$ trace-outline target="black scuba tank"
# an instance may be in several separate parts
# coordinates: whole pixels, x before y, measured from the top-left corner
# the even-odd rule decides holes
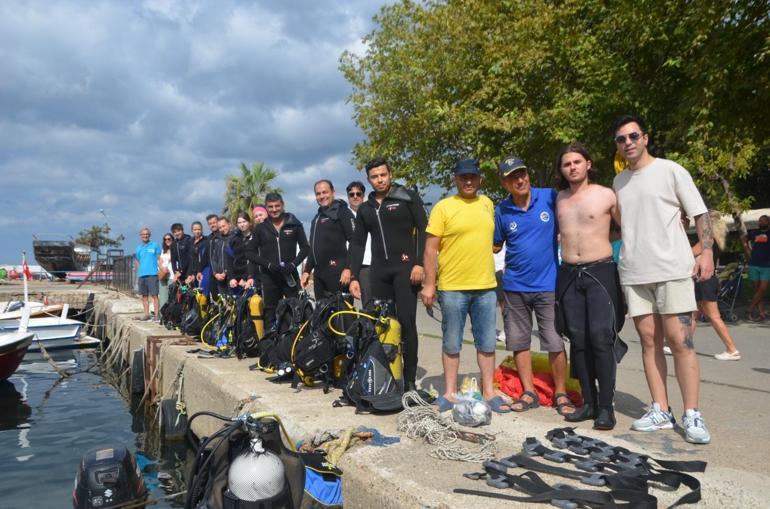
[[[72,496],[74,509],[108,509],[113,507],[124,506],[133,502],[138,504],[147,497],[147,492],[141,472],[138,467],[135,458],[125,446],[95,448],[84,454],[79,466]]]

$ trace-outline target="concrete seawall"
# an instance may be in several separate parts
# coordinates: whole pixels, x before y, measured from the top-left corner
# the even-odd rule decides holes
[[[173,344],[180,336],[179,331],[169,331],[157,324],[136,321],[142,310],[139,300],[116,292],[99,290],[96,297],[95,314],[98,335],[111,340],[104,359],[113,359],[116,371],[125,377],[131,375],[126,370],[133,351],[146,346],[149,336],[160,344],[158,363],[158,392],[165,398],[177,398],[178,377],[182,377],[181,399],[189,416],[203,409],[231,416],[246,412],[269,411],[280,416],[291,437],[298,439],[325,430],[337,430],[360,426],[375,428],[385,436],[397,437],[396,416],[356,415],[353,408],[333,408],[332,403],[340,394],[336,389],[325,395],[320,388],[293,389],[287,384],[278,385],[267,381],[267,374],[248,370],[253,360],[202,358],[187,352],[195,346]],[[481,470],[477,464],[440,460],[431,456],[432,446],[402,436],[400,443],[382,447],[359,445],[345,453],[341,462],[346,507],[411,508],[487,508],[491,506],[516,507],[526,505],[453,494],[454,487],[490,491],[483,482],[475,482],[462,477],[463,473]],[[703,459],[709,462],[707,473],[695,475],[703,482],[703,500],[698,507],[757,507],[765,505],[770,497],[770,484],[765,459],[770,448],[766,440],[745,441],[741,422],[735,429],[716,431],[714,444],[704,447],[689,445],[676,433],[637,434],[627,431],[633,416],[619,408],[618,427],[612,433],[600,433],[581,425],[579,432],[658,457],[670,459]],[[544,408],[526,413],[495,416],[491,425],[482,430],[497,436],[499,456],[506,456],[520,451],[522,440],[531,435],[545,442],[546,431],[566,424],[553,410]],[[420,370],[418,376],[423,386],[441,386],[440,346],[436,322],[421,322]],[[770,397],[758,388],[729,386],[721,384],[718,393],[705,399],[709,402],[714,398],[732,405],[747,390],[757,407],[755,413],[744,418],[765,421],[764,431],[757,425],[748,434],[767,433],[766,426]],[[619,407],[646,400],[643,375],[638,366],[624,362],[625,366],[619,373]],[[200,436],[210,434],[222,424],[218,421],[204,417],[196,420],[193,431]],[[461,363],[461,374],[476,374],[475,357],[467,344]],[[661,504],[672,502],[686,492],[683,488],[674,493],[653,489]],[[560,478],[545,478],[550,482],[565,482]],[[716,407],[705,415],[717,417]],[[498,363],[507,353],[498,351]],[[509,491],[514,496],[522,493]]]

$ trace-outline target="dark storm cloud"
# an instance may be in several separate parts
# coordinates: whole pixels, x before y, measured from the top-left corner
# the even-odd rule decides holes
[[[342,188],[349,180],[362,176],[349,166],[350,150],[360,134],[350,118],[351,109],[345,101],[350,89],[338,70],[338,57],[346,48],[361,52],[361,39],[371,28],[371,18],[382,2],[257,2],[211,1],[102,2],[78,1],[46,3],[10,1],[0,3],[0,178],[5,216],[0,219],[0,235],[9,240],[0,251],[0,260],[13,263],[36,231],[72,234],[104,220],[103,209],[114,231],[126,233],[128,247],[134,246],[137,229],[146,224],[163,231],[173,221],[189,222],[221,207],[225,174],[237,172],[239,163],[263,161],[280,172],[276,184],[284,189],[287,207],[307,219],[315,208],[311,185],[317,178],[332,177]]]

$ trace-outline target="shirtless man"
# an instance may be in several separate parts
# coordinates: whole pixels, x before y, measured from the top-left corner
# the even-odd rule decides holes
[[[613,407],[616,369],[616,360],[613,349],[619,339],[616,332],[622,328],[625,314],[620,289],[618,274],[609,237],[612,216],[616,213],[617,202],[613,190],[593,183],[592,159],[583,144],[575,143],[566,147],[560,152],[556,162],[557,182],[560,190],[556,202],[557,215],[561,240],[562,263],[559,268],[557,280],[557,296],[563,332],[570,340],[570,357],[573,374],[580,382],[585,405],[574,413],[565,416],[565,421],[576,422],[594,419],[594,429],[612,430],[616,423]]]

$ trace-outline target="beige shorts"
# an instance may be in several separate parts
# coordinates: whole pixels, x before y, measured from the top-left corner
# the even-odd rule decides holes
[[[694,290],[694,281],[690,278],[663,282],[635,285],[622,285],[625,296],[629,314],[632,317],[650,314],[677,314],[695,311],[697,308]]]

